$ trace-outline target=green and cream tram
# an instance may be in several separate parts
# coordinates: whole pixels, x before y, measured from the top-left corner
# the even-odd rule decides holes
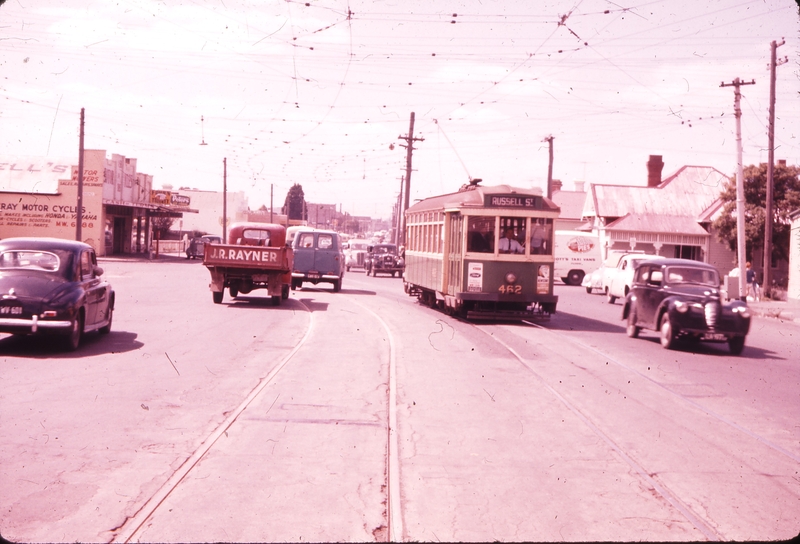
[[[553,223],[561,210],[538,189],[517,188],[506,185],[484,186],[473,180],[458,192],[425,199],[410,207],[406,213],[404,289],[408,294],[416,296],[425,304],[471,319],[513,320],[547,317],[556,311],[558,297],[553,294]]]

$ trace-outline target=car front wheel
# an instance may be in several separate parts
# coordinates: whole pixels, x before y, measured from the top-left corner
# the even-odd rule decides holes
[[[728,339],[728,343],[730,352],[734,355],[740,355],[743,350],[745,342],[745,336],[736,336]]]
[[[661,317],[660,330],[660,342],[663,348],[667,349],[671,349],[675,347],[675,341],[676,341],[674,328],[667,313],[666,313]]]
[[[224,292],[220,291],[221,292],[212,292],[212,298],[214,303],[217,304],[221,304],[223,300]]]

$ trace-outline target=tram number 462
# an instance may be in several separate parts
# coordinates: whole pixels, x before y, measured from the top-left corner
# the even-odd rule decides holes
[[[522,285],[501,285],[498,289],[500,293],[505,294],[522,294]]]

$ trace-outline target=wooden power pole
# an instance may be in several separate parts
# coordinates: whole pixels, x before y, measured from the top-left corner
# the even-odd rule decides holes
[[[735,100],[734,104],[736,124],[737,160],[737,196],[736,200],[737,218],[737,245],[739,276],[739,296],[742,301],[746,301],[746,268],[745,264],[746,260],[745,227],[745,205],[742,154],[741,119],[742,114],[740,104],[741,95],[740,86],[755,84],[754,79],[750,82],[743,82],[738,77],[731,83],[727,84],[723,82],[720,87],[735,86]]]
[[[774,131],[775,119],[776,67],[788,61],[788,58],[777,61],[777,47],[784,45],[786,40],[782,40],[780,44],[775,41],[771,41],[770,84],[770,99],[768,133],[768,156],[766,190],[764,250],[763,263],[763,278],[762,283],[765,295],[771,292],[771,283],[773,219],[774,158]]]
[[[410,126],[408,136],[399,136],[399,139],[406,141],[406,145],[398,144],[407,148],[406,169],[404,195],[404,203],[401,211],[402,215],[401,228],[399,235],[400,244],[405,245],[405,228],[406,224],[405,213],[409,206],[410,183],[411,179],[412,165],[413,141],[424,141],[424,138],[414,138],[413,134],[415,119],[415,113],[411,111],[410,118]]]

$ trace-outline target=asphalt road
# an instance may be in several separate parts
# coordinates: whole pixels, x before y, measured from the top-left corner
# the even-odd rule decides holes
[[[453,540],[733,540],[790,538],[800,531],[800,374],[796,325],[756,318],[742,356],[730,357],[724,344],[664,351],[652,333],[635,340],[625,337],[620,307],[576,287],[558,286],[559,312],[547,324],[468,324],[420,305],[403,293],[401,279],[348,272],[340,294],[323,285],[295,291],[280,307],[273,307],[263,291],[212,304],[207,271],[196,261],[129,262],[109,260],[101,263],[118,296],[114,328],[108,336],[90,335],[78,353],[63,354],[32,338],[0,338],[0,534],[9,540],[31,542],[122,542]]]

